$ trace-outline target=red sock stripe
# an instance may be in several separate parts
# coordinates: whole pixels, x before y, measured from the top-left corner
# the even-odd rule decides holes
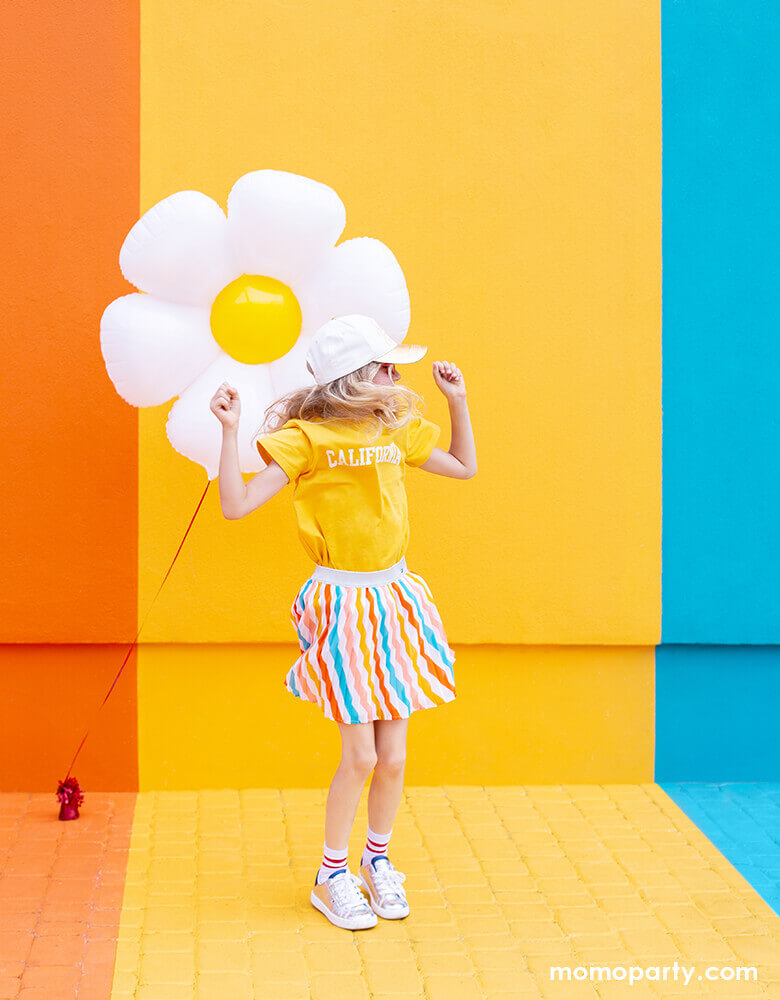
[[[322,866],[328,868],[336,868],[345,867],[347,863],[348,855],[346,855],[342,858],[330,858],[324,857],[323,859]]]
[[[367,842],[368,848],[376,853],[382,853],[387,847],[389,843],[389,839],[381,843],[375,841],[368,837]]]

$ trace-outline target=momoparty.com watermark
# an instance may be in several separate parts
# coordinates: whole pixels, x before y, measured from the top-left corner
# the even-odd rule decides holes
[[[745,981],[757,981],[757,968],[740,966],[707,966],[701,973],[696,974],[696,966],[687,967],[675,961],[672,965],[640,967],[635,966],[550,966],[550,979],[561,981],[612,981],[627,982],[631,985],[642,980],[666,982],[680,982],[687,986],[696,975],[698,980]]]

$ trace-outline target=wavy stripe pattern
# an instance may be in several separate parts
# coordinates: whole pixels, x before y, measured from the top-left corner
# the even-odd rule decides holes
[[[351,587],[308,579],[298,591],[289,614],[298,637],[301,654],[284,678],[285,688],[296,697],[319,705],[328,719],[350,724],[409,717],[412,712],[451,702],[455,697],[454,667],[455,655],[448,643],[444,627],[427,583],[418,575],[408,571],[394,582],[371,587]]]

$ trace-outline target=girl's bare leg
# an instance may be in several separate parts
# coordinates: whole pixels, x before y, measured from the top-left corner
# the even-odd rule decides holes
[[[326,805],[325,842],[330,848],[346,848],[354,822],[362,791],[368,776],[376,765],[377,757],[374,741],[374,722],[347,724],[338,722],[342,743],[342,756],[329,789]]]
[[[375,744],[377,761],[368,796],[368,826],[378,833],[387,833],[391,831],[394,820],[400,801],[403,787],[406,753],[406,738],[409,719],[377,720],[372,723],[375,729]]]

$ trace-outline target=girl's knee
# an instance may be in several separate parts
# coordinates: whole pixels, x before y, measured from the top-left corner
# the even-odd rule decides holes
[[[376,765],[377,759],[373,724],[339,724],[342,740],[341,767],[358,776],[367,777]]]
[[[342,756],[342,765],[358,776],[365,778],[370,774],[377,764],[377,756],[375,750],[367,747],[352,750],[352,751]]]
[[[379,751],[376,767],[390,774],[399,774],[403,772],[405,767],[406,757],[405,750],[401,748],[394,748]]]

